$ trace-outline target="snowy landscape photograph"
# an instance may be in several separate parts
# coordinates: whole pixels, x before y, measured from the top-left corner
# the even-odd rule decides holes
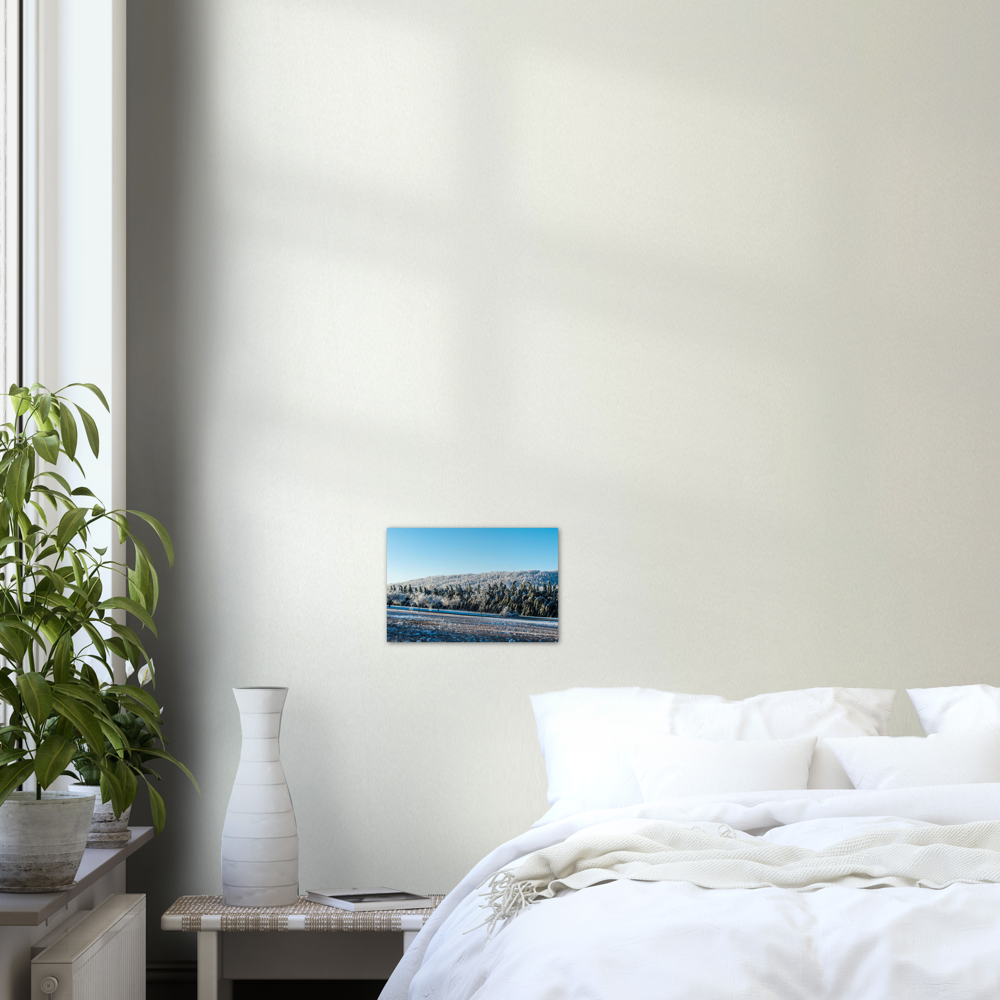
[[[558,642],[558,528],[388,528],[386,552],[387,590],[387,642]]]

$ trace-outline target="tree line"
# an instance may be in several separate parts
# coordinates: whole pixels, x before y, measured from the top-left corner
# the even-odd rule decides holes
[[[526,580],[515,583],[495,582],[471,586],[453,585],[438,587],[413,586],[408,584],[393,586],[387,589],[387,605],[396,605],[502,614],[508,616],[558,617],[558,583],[532,584]]]

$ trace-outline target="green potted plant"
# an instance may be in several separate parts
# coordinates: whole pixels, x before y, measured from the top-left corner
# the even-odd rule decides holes
[[[152,663],[136,630],[112,615],[116,611],[128,613],[155,635],[154,615],[158,596],[158,577],[147,547],[132,532],[128,514],[141,518],[156,532],[171,565],[174,551],[168,533],[156,519],[140,511],[108,510],[85,485],[73,488],[55,466],[66,461],[85,474],[78,456],[78,416],[94,457],[100,452],[97,425],[87,410],[62,395],[35,384],[30,387],[11,386],[9,396],[15,420],[0,427],[0,698],[9,706],[9,722],[0,728],[0,891],[50,891],[72,881],[89,831],[94,799],[86,796],[45,791],[76,759],[98,774],[100,795],[118,818],[135,799],[141,777],[147,786],[154,825],[159,833],[165,822],[165,802],[149,782],[148,760],[160,757],[177,765],[194,781],[193,775],[164,748],[159,705],[143,684],[155,682]],[[40,846],[71,834],[81,840],[75,863],[38,853]],[[101,524],[113,525],[124,551],[124,562],[111,559],[94,530]],[[149,738],[138,752],[123,716],[140,721]],[[132,683],[116,684],[111,659],[122,657]],[[114,573],[126,578],[129,597],[110,594]],[[93,384],[72,384],[90,390],[107,410],[105,395]],[[32,774],[36,780],[35,792],[14,791]],[[31,847],[30,862],[18,857],[18,843]]]
[[[101,761],[118,755],[134,773],[159,780],[159,774],[147,765],[156,758],[156,735],[150,728],[146,720],[122,706],[121,701],[113,695],[105,693],[103,698],[106,708],[127,742],[123,752],[119,754],[106,736],[102,747],[94,750],[84,743],[71,763],[80,781],[76,787],[84,793],[89,791],[96,798],[90,830],[86,845],[90,848],[116,848],[126,845],[132,836],[127,826],[132,804],[127,805],[117,816],[106,786],[102,789]],[[51,717],[48,725],[53,726],[57,720]]]

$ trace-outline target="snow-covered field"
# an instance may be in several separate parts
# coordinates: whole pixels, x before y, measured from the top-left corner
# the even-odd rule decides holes
[[[541,620],[444,614],[429,612],[415,612],[391,608],[387,610],[387,640],[391,642],[558,642],[558,619]]]

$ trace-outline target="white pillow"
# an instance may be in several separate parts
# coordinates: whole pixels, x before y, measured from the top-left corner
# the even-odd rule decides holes
[[[891,737],[837,738],[828,740],[829,745],[858,789],[871,790],[957,784],[1000,782],[1000,731],[982,729],[968,734],[936,734],[925,737]]]
[[[653,802],[675,797],[714,793],[806,788],[816,737],[805,737],[782,740],[716,741],[675,736],[662,736],[640,741],[631,754],[632,765],[645,802]]]
[[[962,732],[988,726],[1000,728],[1000,688],[979,684],[974,685],[921,689],[906,689],[918,714],[921,725],[927,734]]]
[[[690,695],[636,688],[579,688],[531,696],[540,745],[546,764],[550,809],[537,825],[589,810],[621,807],[643,803],[642,793],[631,764],[630,751],[643,736],[672,735],[720,740],[770,740],[806,736],[819,736],[808,788],[852,787],[839,762],[825,746],[823,736],[884,736],[895,692],[890,690],[823,688],[765,694],[734,702],[716,695]]]

